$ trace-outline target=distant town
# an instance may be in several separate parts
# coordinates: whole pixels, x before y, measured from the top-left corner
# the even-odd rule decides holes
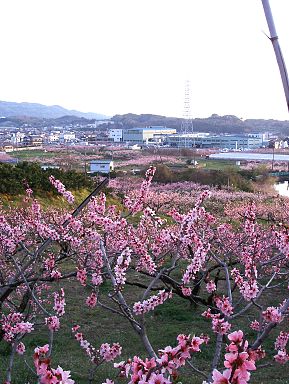
[[[147,126],[143,127],[137,126],[131,128],[123,127],[124,128],[117,127],[113,120],[96,120],[88,123],[74,123],[41,127],[33,127],[33,124],[23,124],[21,127],[0,125],[0,150],[6,152],[18,151],[26,149],[40,148],[44,146],[73,146],[77,145],[86,146],[98,144],[104,145],[113,143],[124,146],[135,146],[144,147],[157,146],[177,148],[213,148],[227,150],[245,151],[260,148],[266,148],[273,145],[277,148],[288,148],[288,138],[283,135],[282,139],[273,132],[259,132],[232,134],[226,132],[217,134],[210,132],[200,132],[196,131],[192,123],[186,125],[185,129],[180,125],[179,129],[165,126]]]

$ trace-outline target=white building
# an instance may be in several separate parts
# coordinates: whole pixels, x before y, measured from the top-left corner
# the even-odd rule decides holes
[[[54,143],[59,141],[60,132],[51,132],[47,137],[47,139],[48,143]]]
[[[102,159],[104,160],[92,160],[90,163],[90,173],[101,173],[108,174],[112,171],[114,170],[114,164],[112,160],[106,160]]]
[[[76,137],[74,132],[61,132],[59,136],[59,140],[61,143],[72,142],[74,141]]]
[[[26,136],[24,132],[15,132],[17,133],[12,133],[11,139],[11,143],[14,145],[18,145],[17,144],[22,142],[25,136]]]
[[[176,129],[172,128],[169,128],[161,126],[151,126],[146,128],[140,127],[132,128],[124,130],[123,135],[123,141],[126,142],[142,144],[144,143],[148,144],[150,142],[155,142],[159,143],[163,141],[167,135],[176,134]]]
[[[123,130],[121,129],[109,129],[109,139],[111,139],[115,142],[122,142],[123,140]]]

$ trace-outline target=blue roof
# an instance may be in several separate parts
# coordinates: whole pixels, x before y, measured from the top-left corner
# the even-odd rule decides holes
[[[153,130],[171,130],[176,128],[171,128],[160,126],[151,126],[149,127],[141,127],[129,128],[126,130],[142,130],[146,131]]]
[[[105,164],[103,163],[108,164],[110,163],[114,160],[108,160],[102,159],[104,160],[91,160],[90,163],[101,164]]]

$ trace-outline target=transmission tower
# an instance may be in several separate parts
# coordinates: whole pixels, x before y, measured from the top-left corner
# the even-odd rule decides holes
[[[193,125],[191,109],[191,84],[189,80],[186,80],[185,84],[184,105],[183,116],[181,125],[180,136],[179,144],[181,145],[182,139],[183,136],[184,140],[185,148],[187,145],[187,138],[189,138],[190,134],[193,134]]]

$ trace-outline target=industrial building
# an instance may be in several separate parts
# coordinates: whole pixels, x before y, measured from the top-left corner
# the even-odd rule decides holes
[[[123,129],[118,129],[114,128],[116,129],[109,129],[108,135],[109,139],[113,140],[115,142],[122,142],[123,140]]]
[[[268,145],[268,140],[265,140],[265,136],[260,133],[233,135],[228,134],[218,135],[200,134],[196,133],[194,134],[170,135],[166,137],[165,144],[169,145],[173,147],[191,147],[202,148],[237,149],[241,150],[259,148]]]
[[[123,141],[136,144],[136,143],[141,144],[148,144],[151,142],[159,143],[163,142],[167,135],[172,135],[176,133],[176,129],[172,128],[169,128],[161,126],[151,126],[149,127],[145,127],[126,129],[123,130]]]

